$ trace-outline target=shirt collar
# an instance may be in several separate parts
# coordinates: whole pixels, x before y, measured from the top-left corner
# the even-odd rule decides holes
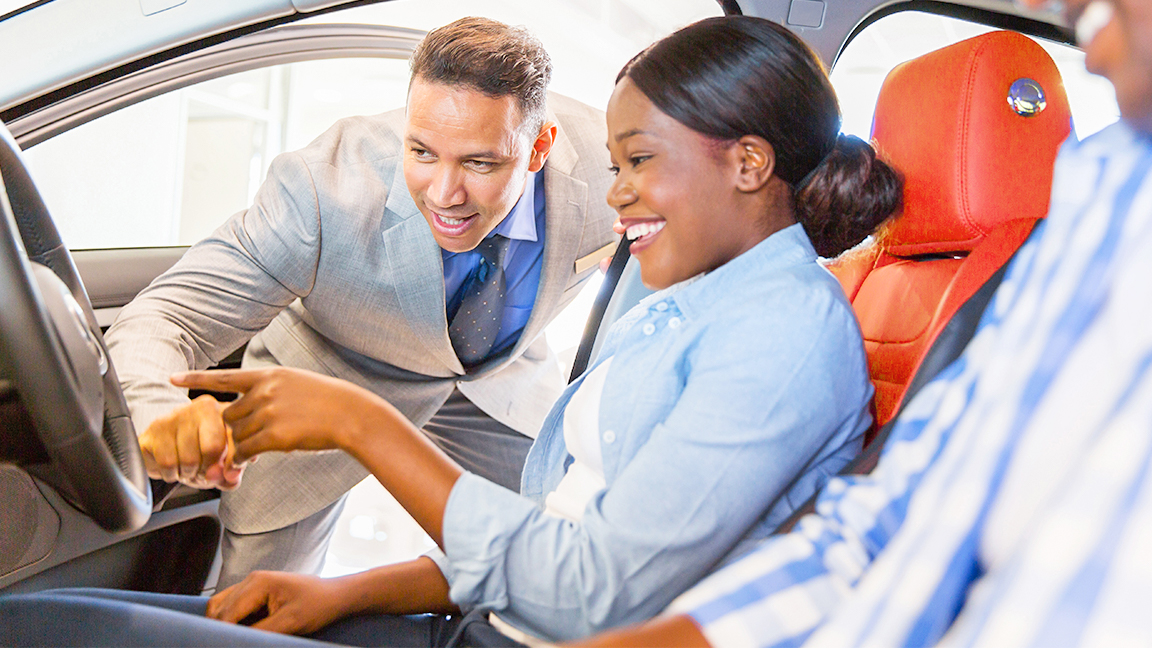
[[[536,207],[535,202],[536,184],[539,180],[539,173],[529,172],[525,188],[521,196],[510,212],[492,232],[489,236],[493,234],[498,234],[510,239],[536,242],[538,238],[536,223]]]
[[[691,316],[696,312],[706,311],[713,302],[723,297],[727,283],[762,279],[786,268],[816,262],[817,256],[802,226],[797,223],[774,233],[749,250],[716,269],[666,289],[671,295],[661,291],[650,297],[659,299],[658,295],[672,299],[684,314]]]

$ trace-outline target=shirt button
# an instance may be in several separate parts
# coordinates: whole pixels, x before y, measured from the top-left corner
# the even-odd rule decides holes
[[[644,324],[643,331],[644,335],[652,335],[656,329],[655,325],[651,323]]]
[[[682,321],[679,317],[673,317],[669,319],[668,324],[669,328],[674,329],[678,328],[681,325]]]
[[[669,306],[666,302],[660,301],[655,305],[655,309],[662,312],[668,310]]]
[[[615,432],[611,430],[608,430],[603,433],[602,437],[603,441],[607,444],[612,444],[616,440],[616,436]]]

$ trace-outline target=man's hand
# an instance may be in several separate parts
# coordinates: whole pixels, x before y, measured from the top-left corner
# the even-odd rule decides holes
[[[143,458],[149,477],[170,482],[180,482],[196,488],[230,490],[239,486],[244,465],[233,465],[234,447],[230,432],[224,422],[222,412],[225,406],[210,396],[205,395],[153,422],[139,438]]]
[[[258,572],[249,575],[242,581],[214,595],[208,602],[206,617],[236,624],[250,617],[258,619],[250,627],[287,634],[306,635],[314,632],[351,612],[343,601],[347,588],[342,586],[339,579],[324,579],[316,576],[277,572]]]

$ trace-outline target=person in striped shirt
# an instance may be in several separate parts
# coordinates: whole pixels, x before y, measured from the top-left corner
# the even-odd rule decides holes
[[[814,514],[803,518],[792,533],[776,536],[682,595],[655,622],[595,637],[592,645],[835,646],[869,645],[962,646],[1152,645],[1152,560],[1147,549],[1152,543],[1152,52],[1152,0],[1065,0],[1065,13],[1085,51],[1088,70],[1108,78],[1115,87],[1122,121],[1081,142],[1067,141],[1058,157],[1049,218],[1016,257],[965,353],[910,403],[893,430],[876,470],[869,476],[836,478],[822,491]]]

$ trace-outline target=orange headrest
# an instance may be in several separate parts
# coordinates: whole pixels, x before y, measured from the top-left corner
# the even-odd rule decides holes
[[[968,251],[999,223],[1020,218],[1043,218],[1047,211],[1056,151],[1070,131],[1071,117],[1061,77],[1049,55],[1030,38],[1011,32],[994,32],[972,38],[899,65],[887,76],[879,96],[873,124],[873,138],[885,158],[905,175],[904,209],[885,233],[883,243],[889,253],[898,256]],[[1035,86],[1041,89],[1047,105],[1037,114],[1022,116],[1029,106],[1035,107]]]

